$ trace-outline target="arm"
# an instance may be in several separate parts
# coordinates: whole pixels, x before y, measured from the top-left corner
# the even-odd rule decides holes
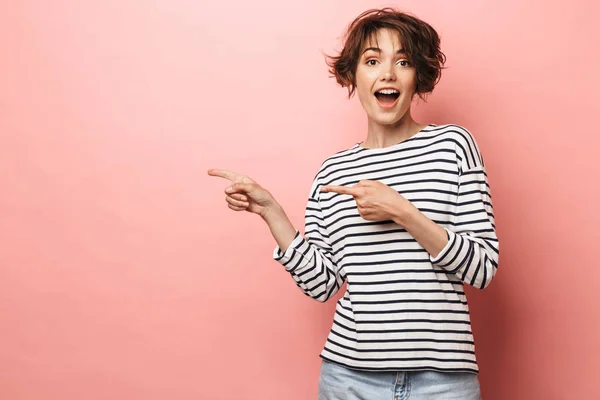
[[[436,256],[448,245],[448,235],[445,229],[440,226],[426,216],[420,210],[413,206],[407,211],[401,210],[397,210],[392,220],[405,228],[430,255]]]
[[[495,275],[498,267],[499,255],[499,242],[496,234],[493,208],[486,174],[483,166],[477,166],[461,174],[459,181],[459,191],[456,204],[454,224],[451,229],[446,229],[448,242],[438,255],[430,257],[432,264],[438,266],[455,275],[468,284],[481,289],[487,287]]]
[[[282,264],[291,275],[300,289],[308,296],[320,302],[325,302],[338,291],[344,281],[333,259],[329,238],[323,219],[319,202],[317,198],[311,196],[308,200],[305,215],[305,235],[303,236],[296,230],[290,243],[286,247],[287,241],[279,242],[279,246],[275,248],[273,256],[275,260]],[[267,221],[272,232],[279,229],[280,225],[285,225],[282,221],[283,217],[280,212],[276,212]],[[311,193],[315,193],[314,184]]]
[[[306,210],[305,236],[301,235],[293,226],[283,209],[269,192],[247,176],[226,170],[210,169],[209,175],[225,178],[233,183],[225,190],[226,198],[229,208],[235,211],[246,211],[260,215],[267,224],[277,244],[273,257],[284,266],[292,276],[296,283],[305,294],[321,302],[325,301],[338,291],[344,281],[333,260],[329,239],[322,216],[319,202],[316,196],[316,181],[310,191],[315,195],[310,197]]]
[[[442,228],[427,217],[414,207],[406,211],[397,212],[394,221],[403,226],[429,253],[432,264],[440,267],[449,273],[453,274],[466,283],[480,289],[487,287],[495,275],[498,266],[499,252],[499,243],[496,235],[494,216],[487,177],[483,166],[478,166],[462,173],[459,179],[459,185],[453,226],[449,229]]]

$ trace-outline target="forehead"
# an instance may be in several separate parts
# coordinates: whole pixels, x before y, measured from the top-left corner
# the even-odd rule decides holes
[[[379,48],[383,50],[388,50],[392,52],[395,52],[403,48],[401,38],[399,32],[394,30],[385,28],[381,28],[374,32],[366,38],[362,44],[361,53],[367,48],[372,47]]]

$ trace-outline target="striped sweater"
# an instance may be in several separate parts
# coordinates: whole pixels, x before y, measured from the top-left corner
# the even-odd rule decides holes
[[[312,185],[306,209],[304,236],[298,232],[285,252],[276,246],[273,256],[291,275],[300,289],[307,295],[321,302],[328,300],[347,281],[346,292],[338,301],[332,326],[321,355],[324,359],[357,369],[402,371],[423,370],[478,372],[468,306],[463,283],[482,289],[490,283],[498,267],[499,245],[496,233],[491,197],[483,160],[473,136],[463,127],[452,125],[437,126],[432,124],[405,141],[383,148],[367,149],[357,144],[328,158],[321,166]],[[349,195],[320,192],[320,187],[326,185],[354,185],[361,180],[377,180],[395,189],[428,217],[446,230],[449,243],[434,258],[401,226],[392,221],[366,221],[359,215],[354,198]]]

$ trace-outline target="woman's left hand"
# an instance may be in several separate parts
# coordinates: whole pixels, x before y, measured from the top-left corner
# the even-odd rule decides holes
[[[337,186],[331,185],[321,187],[321,192],[334,192],[340,194],[345,194],[352,195],[356,202],[359,214],[366,220],[373,221],[379,221],[392,220],[398,223],[407,215],[417,209],[414,205],[392,188],[378,181],[366,180],[362,180],[352,187],[346,186]]]

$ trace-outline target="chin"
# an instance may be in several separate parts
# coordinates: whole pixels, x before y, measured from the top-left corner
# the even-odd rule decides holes
[[[372,118],[373,121],[378,124],[384,126],[392,126],[398,124],[401,120],[403,116],[404,115],[389,115],[387,116],[376,116]]]

